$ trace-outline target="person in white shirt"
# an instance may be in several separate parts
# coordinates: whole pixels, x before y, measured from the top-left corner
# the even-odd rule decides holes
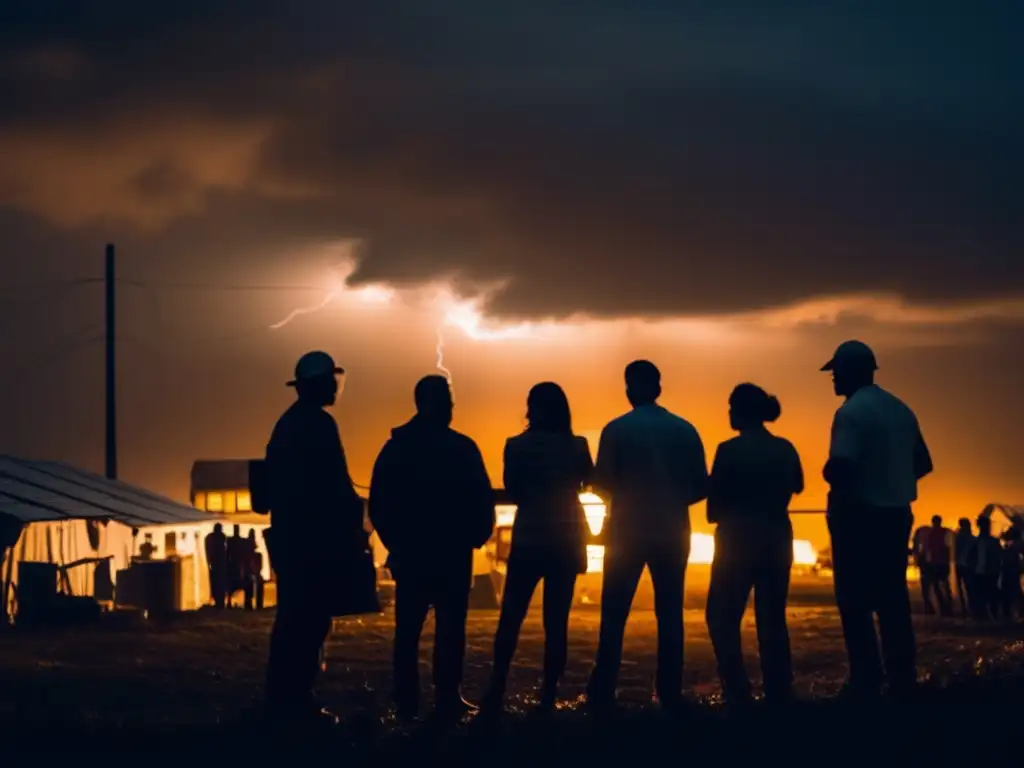
[[[833,547],[835,592],[849,659],[849,677],[844,692],[856,694],[878,694],[885,676],[893,692],[911,691],[916,681],[915,642],[906,574],[907,549],[913,522],[911,505],[917,498],[917,482],[934,469],[915,414],[905,403],[873,382],[878,367],[873,351],[860,341],[847,341],[840,345],[821,371],[832,371],[835,394],[846,399],[833,419],[829,457],[823,475],[830,486],[827,516]],[[880,656],[873,616],[878,615],[882,652]]]
[[[695,427],[656,403],[661,393],[660,373],[654,363],[638,359],[625,368],[626,395],[634,409],[609,423],[601,433],[593,483],[609,504],[604,533],[605,548],[600,636],[596,662],[588,686],[588,702],[597,706],[613,704],[621,660],[625,626],[637,586],[646,565],[653,583],[658,633],[658,667],[655,691],[662,706],[672,710],[682,704],[683,634],[683,586],[690,545],[689,507],[706,498],[708,479],[705,450]]]

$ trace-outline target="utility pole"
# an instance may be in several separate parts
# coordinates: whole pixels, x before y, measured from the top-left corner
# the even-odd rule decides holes
[[[106,310],[106,418],[105,437],[106,449],[105,474],[108,479],[117,479],[116,393],[115,329],[115,245],[109,243],[106,248],[105,284]]]

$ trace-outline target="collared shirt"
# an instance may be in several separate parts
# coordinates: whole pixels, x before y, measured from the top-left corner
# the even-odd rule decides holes
[[[610,497],[609,520],[610,528],[644,534],[656,539],[666,534],[666,528],[690,527],[688,507],[706,498],[708,479],[705,450],[699,434],[692,424],[657,404],[638,407],[610,422],[602,432],[599,444],[594,485]]]
[[[897,397],[875,384],[857,390],[837,411],[832,424],[830,459],[848,459],[858,470],[858,493],[864,504],[876,507],[906,507],[917,499],[917,477],[915,458],[924,445],[917,418],[911,409]]]

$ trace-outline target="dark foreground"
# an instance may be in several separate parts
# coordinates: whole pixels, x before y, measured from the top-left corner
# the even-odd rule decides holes
[[[579,704],[596,645],[598,611],[584,608],[573,615],[570,667],[562,690],[563,708],[548,717],[531,713],[542,650],[539,614],[528,619],[510,688],[509,715],[495,727],[471,721],[443,734],[426,725],[404,730],[396,724],[388,706],[391,615],[337,622],[321,687],[323,701],[348,717],[345,727],[327,737],[303,737],[293,759],[347,760],[359,763],[416,765],[436,762],[489,765],[603,765],[660,759],[678,763],[696,759],[861,763],[874,753],[876,761],[932,758],[936,765],[985,760],[1020,763],[1024,750],[1018,734],[1024,695],[1024,636],[1016,626],[980,630],[959,622],[917,618],[923,691],[915,702],[883,701],[871,707],[840,704],[830,699],[844,677],[844,656],[837,616],[820,589],[795,597],[790,620],[800,703],[785,713],[758,712],[743,722],[731,721],[718,705],[713,657],[699,606],[687,609],[687,680],[695,709],[683,718],[664,716],[650,700],[655,641],[653,614],[639,610],[630,618],[620,694],[622,712],[599,718]],[[260,614],[207,613],[185,616],[171,625],[111,626],[61,633],[0,633],[0,746],[5,752],[140,751],[196,757],[229,749],[265,759],[286,752],[287,742],[267,728],[260,716],[262,669],[273,611]],[[496,612],[476,611],[470,617],[466,695],[479,698],[486,681]],[[747,623],[746,649],[754,650],[753,626]]]

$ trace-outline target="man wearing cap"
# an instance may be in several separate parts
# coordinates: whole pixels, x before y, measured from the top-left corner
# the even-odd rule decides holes
[[[266,686],[269,711],[274,718],[336,722],[336,717],[315,705],[312,690],[320,665],[320,654],[333,618],[325,586],[334,584],[337,564],[366,547],[366,534],[363,528],[363,502],[352,484],[337,424],[325,409],[335,403],[339,388],[338,377],[345,372],[325,352],[309,352],[296,365],[294,379],[287,384],[295,389],[298,397],[277,422],[266,450],[266,468],[271,497],[271,526],[266,536],[277,581],[277,609],[270,644]]]
[[[917,498],[917,482],[933,470],[932,461],[914,412],[902,401],[873,382],[878,367],[873,351],[860,341],[846,341],[837,348],[831,360],[820,369],[832,372],[835,394],[846,399],[833,418],[829,456],[823,475],[830,486],[827,517],[833,548],[835,592],[849,659],[849,676],[844,693],[870,696],[879,693],[884,676],[893,692],[908,692],[916,683],[915,644],[906,574],[908,542],[913,524],[911,505]],[[873,616],[877,615],[881,637],[881,655]]]
[[[599,440],[594,484],[609,504],[604,534],[605,548],[599,645],[587,692],[589,704],[600,707],[612,705],[621,661],[625,627],[637,587],[645,566],[649,570],[653,584],[658,637],[656,692],[662,707],[675,710],[682,704],[683,642],[683,588],[691,535],[689,507],[706,498],[708,481],[705,450],[697,430],[690,423],[656,403],[661,393],[660,372],[652,362],[638,359],[625,368],[626,394],[633,410],[607,424]]]

